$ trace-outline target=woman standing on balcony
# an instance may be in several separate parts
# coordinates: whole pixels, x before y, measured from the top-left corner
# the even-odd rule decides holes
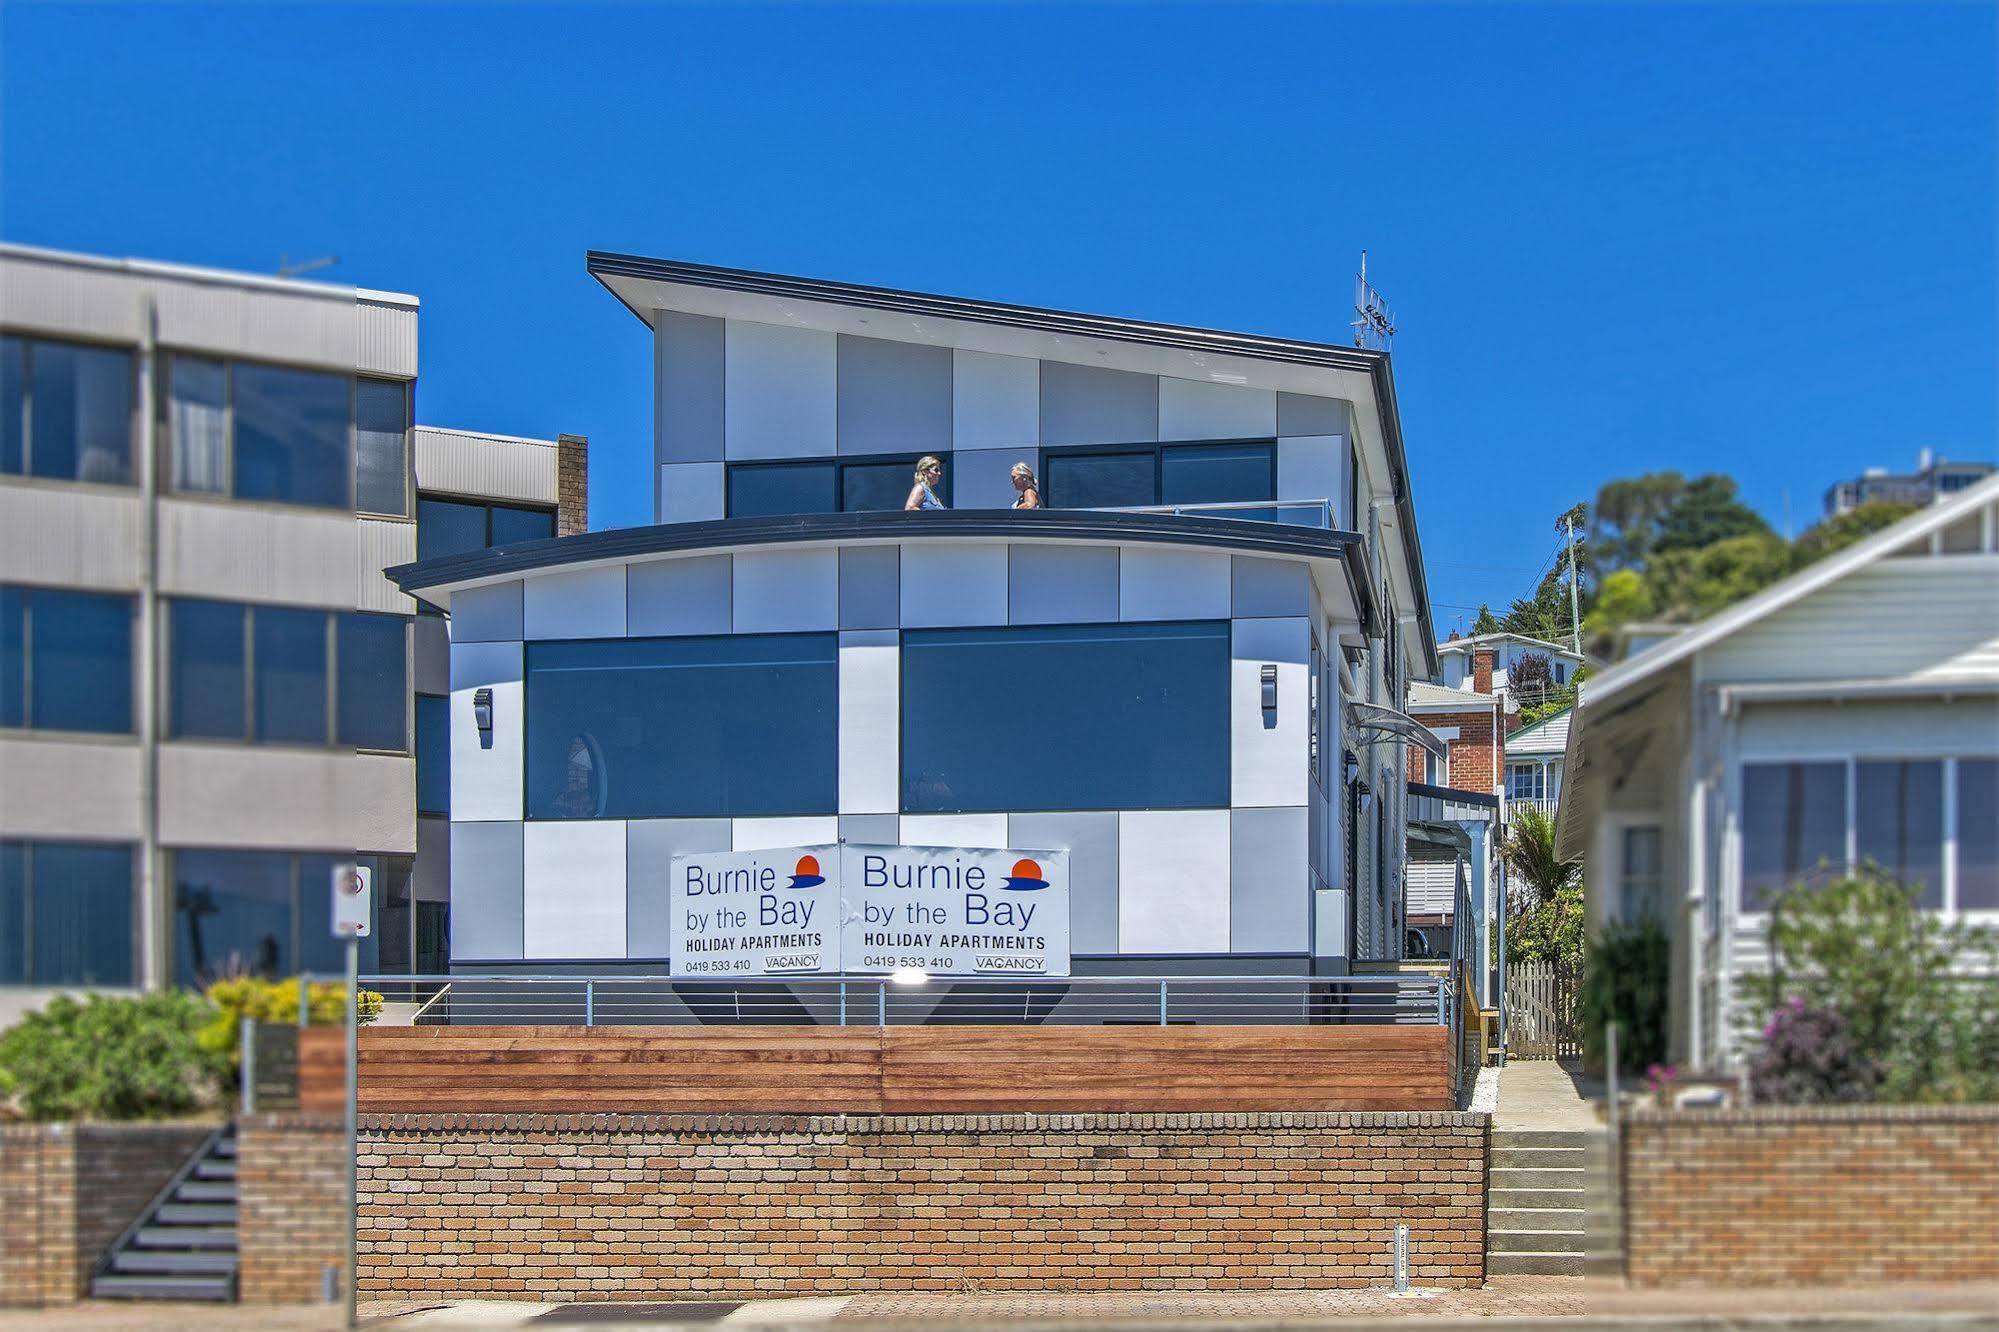
[[[934,456],[926,455],[918,461],[915,471],[915,482],[906,500],[905,511],[929,510],[942,510],[947,507],[937,496],[933,487],[941,481],[943,473],[941,460]]]
[[[1012,506],[1015,509],[1037,509],[1043,507],[1038,481],[1032,468],[1026,462],[1018,462],[1011,468],[1011,482],[1018,495]]]

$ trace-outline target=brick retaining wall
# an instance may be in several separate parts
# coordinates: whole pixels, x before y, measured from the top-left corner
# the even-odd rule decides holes
[[[1999,1107],[1859,1107],[1634,1114],[1625,1123],[1623,1160],[1626,1272],[1635,1284],[1808,1285],[1894,1281],[1941,1282],[1999,1279]]]
[[[1438,1113],[769,1117],[689,1116],[383,1115],[362,1119],[360,1243],[363,1297],[643,1300],[871,1291],[1233,1289],[1376,1286],[1391,1281],[1393,1225],[1409,1224],[1415,1279],[1434,1286],[1476,1286],[1483,1280],[1486,1117]],[[329,1240],[299,1235],[292,1246],[313,1272]],[[246,1230],[253,1224],[247,1177],[255,1133],[245,1136]]]
[[[321,1300],[328,1266],[344,1273],[347,1217],[346,1130],[342,1116],[304,1114],[246,1116],[238,1128],[239,1298],[243,1303],[307,1303]]]
[[[163,1124],[56,1124],[0,1125],[0,1305],[36,1307],[74,1302],[87,1293],[88,1278],[106,1250],[213,1130],[213,1125]]]

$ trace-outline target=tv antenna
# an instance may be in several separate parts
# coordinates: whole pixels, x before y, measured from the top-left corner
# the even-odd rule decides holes
[[[1354,347],[1389,351],[1396,331],[1392,314],[1381,295],[1369,282],[1367,276],[1367,252],[1362,250],[1360,267],[1355,279],[1354,318],[1350,325],[1354,330]]]
[[[288,255],[281,252],[277,275],[284,278],[296,278],[308,273],[332,267],[341,261],[337,255],[331,255],[297,261],[291,261]]]

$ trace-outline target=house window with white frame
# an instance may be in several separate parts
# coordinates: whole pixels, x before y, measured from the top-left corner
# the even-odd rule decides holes
[[[1620,903],[1623,920],[1635,921],[1648,918],[1664,922],[1662,839],[1662,831],[1657,825],[1625,826],[1621,831],[1620,866]]]
[[[1544,765],[1532,763],[1508,763],[1506,777],[1506,795],[1509,800],[1530,801],[1539,801],[1546,799],[1546,769]]]

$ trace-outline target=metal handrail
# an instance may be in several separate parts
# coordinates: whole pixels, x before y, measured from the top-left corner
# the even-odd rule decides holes
[[[1334,527],[1332,502],[1328,499],[1283,499],[1127,506],[1102,506],[1098,512],[1152,513],[1176,516],[1226,516],[1230,513],[1279,510],[1309,510],[1317,516],[1318,522],[1292,524],[1318,527],[1330,530]]]

